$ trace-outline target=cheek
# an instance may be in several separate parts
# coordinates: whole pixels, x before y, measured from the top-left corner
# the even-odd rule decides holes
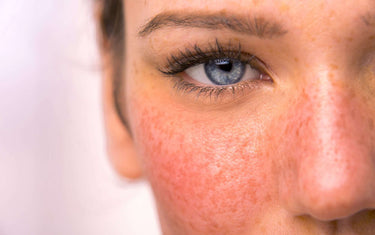
[[[214,118],[210,114],[193,113],[183,109],[179,110],[169,102],[148,101],[141,100],[132,102],[133,129],[136,145],[143,159],[146,174],[153,188],[162,221],[173,221],[168,227],[189,227],[194,230],[209,232],[205,229],[224,231],[227,227],[232,233],[236,227],[240,229],[257,221],[256,217],[261,217],[262,209],[271,203],[271,173],[269,157],[265,147],[265,141],[261,135],[263,127],[254,121],[228,115]],[[232,120],[245,120],[234,122]]]

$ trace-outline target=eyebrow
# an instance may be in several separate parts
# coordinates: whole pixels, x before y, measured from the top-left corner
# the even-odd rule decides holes
[[[280,23],[260,17],[251,17],[231,15],[227,16],[221,13],[206,14],[196,13],[181,13],[165,12],[157,15],[147,22],[137,34],[141,37],[145,37],[157,30],[167,27],[183,27],[200,28],[214,30],[221,30],[226,29],[234,32],[254,36],[261,38],[271,38],[277,36],[281,36],[287,33]]]

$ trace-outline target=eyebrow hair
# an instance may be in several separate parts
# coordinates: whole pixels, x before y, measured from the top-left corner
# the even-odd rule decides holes
[[[262,17],[248,17],[231,15],[229,16],[219,13],[204,14],[198,13],[181,13],[165,12],[157,15],[147,22],[138,33],[139,37],[144,37],[159,29],[166,27],[184,27],[201,28],[214,30],[227,29],[235,32],[258,37],[261,38],[271,38],[275,36],[282,36],[288,32],[277,22],[266,19]]]

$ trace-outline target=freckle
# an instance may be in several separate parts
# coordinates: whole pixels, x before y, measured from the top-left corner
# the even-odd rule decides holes
[[[352,37],[348,37],[347,39],[350,43],[351,41],[352,43],[353,39]]]
[[[335,11],[332,10],[329,15],[330,19],[331,18],[335,16]]]
[[[217,223],[213,222],[212,226],[214,229],[215,230],[219,228],[219,225]]]
[[[136,63],[135,62],[133,63],[134,75],[137,75],[139,73]]]
[[[189,224],[192,229],[192,230],[197,231],[198,231],[197,227],[191,222],[189,222]]]
[[[222,15],[227,15],[227,11],[224,9],[223,9],[219,11],[219,14]]]
[[[290,7],[289,5],[284,2],[282,2],[279,7],[279,9],[282,13],[283,12],[289,11]]]
[[[295,135],[297,138],[298,139],[300,135],[300,128],[295,128]]]
[[[265,201],[270,202],[271,200],[271,195],[269,194],[267,194],[265,198],[264,197]]]
[[[369,118],[368,121],[369,128],[372,130],[374,129],[374,122],[372,118]]]
[[[299,59],[296,57],[294,57],[294,61],[297,62],[299,62]]]
[[[334,76],[332,72],[329,72],[328,76],[331,80]]]
[[[255,7],[256,6],[260,3],[260,0],[254,0],[252,1]]]
[[[154,44],[151,36],[148,40],[148,42],[150,46],[150,47],[153,51],[155,49]]]
[[[338,68],[339,67],[335,64],[330,64],[331,69],[333,70],[337,70]]]
[[[375,39],[375,35],[371,35],[371,37],[370,35],[368,39],[370,40],[374,40]]]
[[[356,99],[357,95],[353,90],[349,90],[351,91],[348,91],[348,95],[347,95],[349,100],[353,100]],[[358,113],[353,110],[353,113],[357,114],[355,113]]]
[[[262,234],[266,234],[266,230],[265,226],[262,225],[261,228]]]
[[[260,225],[260,221],[261,222],[259,217],[257,217],[254,219],[254,223],[258,225],[259,223]]]

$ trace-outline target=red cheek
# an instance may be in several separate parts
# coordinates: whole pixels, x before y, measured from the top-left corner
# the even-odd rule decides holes
[[[142,102],[133,107],[134,135],[137,147],[143,159],[146,173],[154,191],[158,206],[161,211],[161,220],[172,221],[167,227],[189,227],[193,231],[207,232],[222,231],[239,231],[261,216],[262,210],[270,200],[269,193],[270,174],[271,170],[266,151],[262,150],[263,141],[261,135],[262,131],[259,127],[259,123],[245,123],[228,121],[237,119],[231,119],[213,120],[208,117],[175,109],[169,105],[162,106],[147,102]]]

